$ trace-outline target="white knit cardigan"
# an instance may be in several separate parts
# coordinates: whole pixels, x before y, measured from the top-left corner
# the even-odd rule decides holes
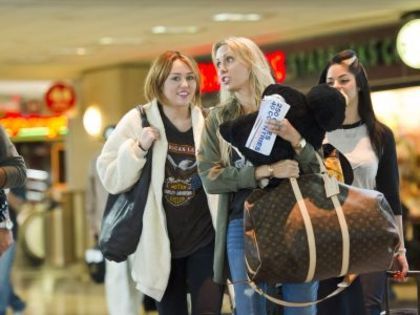
[[[153,144],[152,177],[143,219],[143,228],[141,237],[136,251],[133,255],[132,276],[137,288],[144,293],[159,301],[162,299],[169,280],[171,261],[170,246],[166,223],[166,218],[162,200],[162,190],[165,173],[164,174],[168,146],[163,123],[156,100],[144,105],[146,114],[151,125],[160,130],[160,139]],[[126,190],[136,183],[139,177],[145,161],[145,152],[140,149],[138,145],[142,128],[138,109],[134,108],[125,114],[122,118],[106,142],[97,161],[97,168],[101,181],[108,192],[115,194]],[[197,153],[205,120],[200,109],[196,107],[191,107],[192,125],[196,151]],[[214,227],[216,221],[217,195],[207,195]]]

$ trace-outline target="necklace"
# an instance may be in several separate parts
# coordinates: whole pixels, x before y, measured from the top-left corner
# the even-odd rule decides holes
[[[363,125],[364,122],[361,120],[360,120],[356,122],[351,124],[346,124],[341,126],[341,129],[352,129],[360,126]]]

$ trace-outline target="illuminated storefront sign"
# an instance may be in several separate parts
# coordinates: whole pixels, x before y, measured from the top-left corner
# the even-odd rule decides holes
[[[266,54],[266,57],[273,70],[274,78],[277,83],[280,83],[284,81],[286,77],[286,68],[285,64],[286,62],[285,53],[281,51],[275,51]]]
[[[55,140],[68,133],[68,121],[66,116],[56,115],[47,116],[39,115],[31,115],[25,116],[18,113],[8,113],[0,118],[0,123],[6,130],[12,139],[13,141],[38,139],[43,140]]]
[[[199,63],[198,66],[201,76],[201,91],[202,93],[206,93],[217,92],[220,88],[220,84],[218,80],[217,73],[213,63]]]
[[[382,37],[373,36],[364,40],[341,43],[327,44],[323,46],[309,47],[303,50],[287,52],[287,60],[286,64],[288,81],[303,78],[314,75],[318,76],[325,66],[328,60],[338,52],[345,49],[353,49],[364,66],[368,68],[372,68],[379,67],[383,70],[390,66],[400,64],[400,61],[395,46],[395,38],[392,34]]]
[[[218,80],[217,73],[213,63],[209,62],[202,62],[198,63],[198,67],[201,74],[201,93],[208,93],[217,92],[220,88],[220,84]],[[271,65],[276,82],[280,83],[284,81],[286,76],[285,55],[282,51],[274,51],[265,54],[268,62]]]

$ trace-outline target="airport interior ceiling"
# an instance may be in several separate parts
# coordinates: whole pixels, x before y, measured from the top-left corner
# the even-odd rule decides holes
[[[193,0],[55,0],[0,0],[0,37],[2,41],[0,48],[0,80],[36,80],[62,78],[77,78],[84,71],[120,63],[143,62],[148,63],[158,54],[167,49],[179,50],[187,54],[198,56],[208,55],[213,42],[230,35],[250,37],[261,45],[290,42],[308,38],[389,24],[399,23],[402,14],[408,11],[419,10],[419,0],[336,0]]]

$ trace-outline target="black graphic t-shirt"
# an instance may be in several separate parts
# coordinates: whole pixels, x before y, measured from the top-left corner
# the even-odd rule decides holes
[[[168,151],[165,168],[165,177],[163,189],[163,205],[166,213],[167,225],[171,246],[172,258],[179,258],[187,256],[194,252],[198,249],[209,244],[214,238],[214,232],[206,196],[200,179],[197,173],[197,165],[195,155],[195,148],[192,128],[185,132],[180,132],[168,119],[161,109],[161,114],[165,128],[168,145]]]

